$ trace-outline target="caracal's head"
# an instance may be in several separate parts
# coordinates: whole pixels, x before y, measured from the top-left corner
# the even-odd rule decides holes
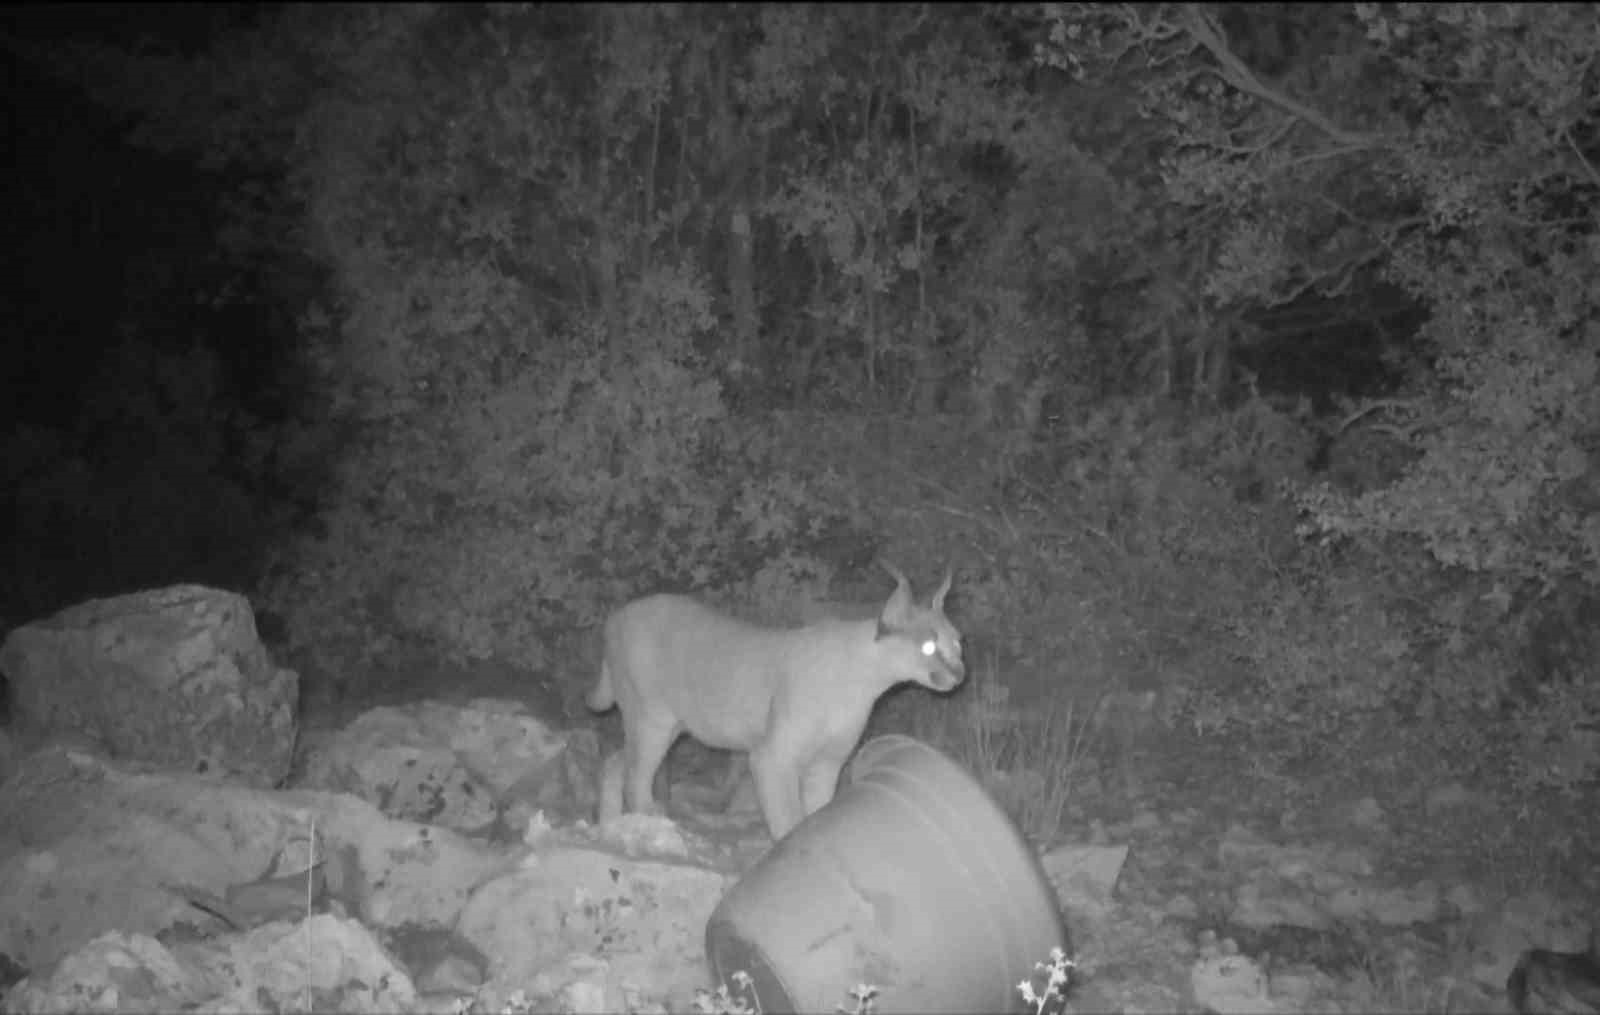
[[[896,579],[897,585],[880,614],[877,631],[877,643],[889,662],[889,674],[898,682],[914,682],[939,692],[951,691],[962,682],[965,673],[960,634],[943,611],[943,602],[953,582],[949,570],[927,606],[916,603],[908,580],[897,568],[883,560],[882,565]]]

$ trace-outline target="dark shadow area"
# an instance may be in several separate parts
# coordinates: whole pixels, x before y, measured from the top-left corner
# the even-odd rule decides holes
[[[125,124],[8,47],[0,52],[7,88],[3,214],[10,230],[3,271],[10,287],[8,340],[0,360],[0,385],[10,396],[0,410],[0,513],[6,532],[0,630],[85,599],[176,582],[200,582],[248,591],[270,548],[316,488],[320,466],[284,453],[306,408],[294,314],[317,281],[309,265],[288,263],[272,241],[223,245],[223,197],[242,181],[128,145]],[[0,33],[29,44],[156,33],[174,47],[189,48],[229,19],[207,4],[192,12],[87,6],[13,7],[0,23]]]

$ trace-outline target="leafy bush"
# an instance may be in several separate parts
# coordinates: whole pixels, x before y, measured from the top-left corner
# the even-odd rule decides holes
[[[538,345],[527,366],[476,401],[448,401],[413,416],[406,427],[380,427],[344,466],[341,487],[331,493],[325,533],[294,548],[267,597],[289,620],[298,645],[385,644],[372,638],[386,628],[426,635],[455,655],[473,657],[502,654],[536,667],[551,666],[554,632],[589,626],[626,597],[663,587],[689,588],[740,583],[770,599],[792,598],[796,584],[822,592],[832,576],[827,562],[811,554],[835,524],[849,524],[849,506],[826,481],[783,472],[759,434],[728,419],[717,387],[694,348],[695,333],[710,324],[693,280],[667,276],[639,288],[629,330],[607,340],[592,326]]]
[[[1313,487],[1299,496],[1311,530],[1321,537],[1392,547],[1400,540],[1420,546],[1457,588],[1442,592],[1415,641],[1430,648],[1431,698],[1487,712],[1512,699],[1522,662],[1500,649],[1561,590],[1600,585],[1600,334],[1591,280],[1597,240],[1593,227],[1600,175],[1575,138],[1586,135],[1588,70],[1600,23],[1591,8],[1486,10],[1467,5],[1401,5],[1395,12],[1357,9],[1381,59],[1415,71],[1471,68],[1496,80],[1492,101],[1463,82],[1417,106],[1418,132],[1384,171],[1415,198],[1428,225],[1399,235],[1386,270],[1432,311],[1421,335],[1433,352],[1433,371],[1397,420],[1419,455],[1401,480],[1355,496]],[[1562,755],[1587,757],[1582,764],[1534,765],[1523,777],[1534,783],[1600,776],[1600,751],[1585,727],[1600,719],[1600,686],[1589,671],[1562,675],[1519,703],[1533,740],[1563,742]],[[1497,661],[1498,673],[1480,673],[1469,693],[1448,693],[1487,658]]]
[[[1347,419],[1370,415],[1410,449],[1394,482],[1361,491],[1302,481],[1295,491],[1304,537],[1326,546],[1333,569],[1307,575],[1265,618],[1238,617],[1269,691],[1261,700],[1305,723],[1418,713],[1442,733],[1498,711],[1519,681],[1516,641],[1561,590],[1600,584],[1600,471],[1600,337],[1592,284],[1599,191],[1592,54],[1600,39],[1600,14],[1586,6],[1442,4],[1320,5],[1291,21],[1256,18],[1248,7],[1165,4],[1118,8],[1051,5],[1046,63],[1092,79],[1127,72],[1157,135],[1167,202],[1188,213],[1175,238],[1192,284],[1172,303],[1215,325],[1197,332],[1171,326],[1167,346],[1183,344],[1197,371],[1252,331],[1225,325],[1267,319],[1262,312],[1325,300],[1355,303],[1398,285],[1425,316],[1415,340],[1389,348],[1404,387],[1382,402],[1350,404]],[[1591,669],[1518,702],[1534,726],[1586,744],[1585,726],[1600,718],[1600,687]]]

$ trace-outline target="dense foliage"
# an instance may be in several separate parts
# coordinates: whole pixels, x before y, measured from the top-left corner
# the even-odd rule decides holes
[[[1226,693],[1191,664],[1180,691],[1195,721],[1325,735],[1378,718],[1417,722],[1485,755],[1514,747],[1524,781],[1568,786],[1600,769],[1596,599],[1600,576],[1600,339],[1590,287],[1598,258],[1600,10],[1590,5],[1363,4],[1308,5],[344,5],[283,8],[192,59],[90,45],[48,56],[107,104],[137,112],[141,142],[279,181],[270,196],[238,195],[253,232],[293,238],[328,274],[299,321],[323,409],[305,427],[349,429],[314,532],[285,548],[265,590],[303,644],[372,643],[375,629],[425,630],[456,651],[547,661],[550,631],[583,623],[642,585],[719,586],[777,599],[861,563],[875,526],[850,483],[793,462],[765,425],[771,410],[889,411],[963,421],[996,451],[968,464],[1015,506],[1077,504],[1087,533],[1190,588],[1212,613],[1198,637],[1223,639],[1248,676]],[[1292,389],[1269,365],[1310,361]],[[1328,344],[1372,353],[1350,370]]]

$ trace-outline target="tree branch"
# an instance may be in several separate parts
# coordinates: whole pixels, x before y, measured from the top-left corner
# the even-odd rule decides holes
[[[1320,112],[1270,87],[1253,73],[1230,48],[1219,25],[1197,4],[1181,4],[1180,18],[1188,34],[1217,60],[1219,74],[1234,87],[1298,118],[1349,148],[1370,148],[1380,143],[1381,135],[1353,132],[1340,127]]]
[[[1597,173],[1595,166],[1587,159],[1573,138],[1571,130],[1567,129],[1562,131],[1562,136],[1589,181],[1593,185],[1600,186],[1600,173]]]

